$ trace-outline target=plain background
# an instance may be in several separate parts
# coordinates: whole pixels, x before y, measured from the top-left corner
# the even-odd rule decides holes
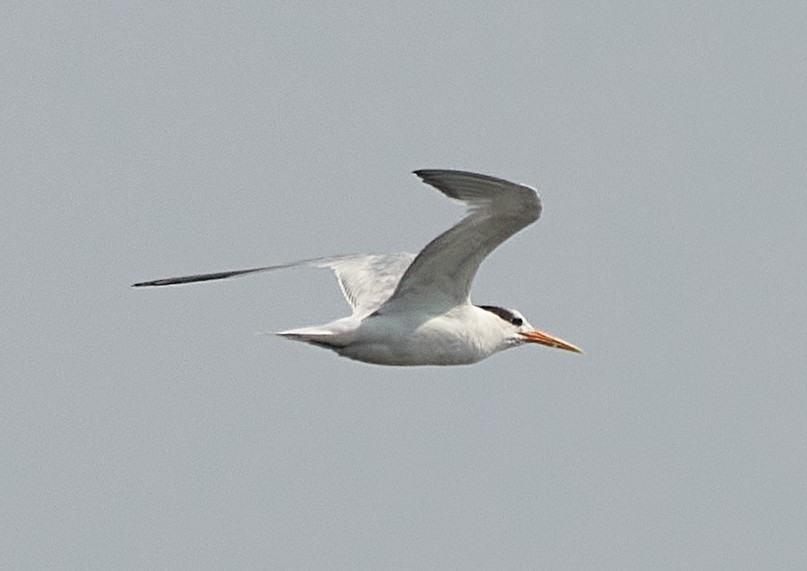
[[[807,231],[807,8],[804,2],[552,3],[390,3],[8,2],[0,10],[0,117],[2,369],[0,567],[7,569],[529,569],[802,569],[807,567]],[[463,210],[408,174],[416,168],[461,168],[538,186],[544,202],[543,218],[490,256],[475,282],[474,302],[519,308],[533,324],[584,347],[584,356],[532,346],[505,352],[472,367],[388,369],[352,362],[323,350],[256,333],[327,321],[348,311],[328,271],[299,270],[178,288],[132,290],[133,281],[353,252],[415,251],[461,216]]]

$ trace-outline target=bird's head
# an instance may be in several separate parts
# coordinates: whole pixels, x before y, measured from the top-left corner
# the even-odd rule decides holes
[[[527,321],[519,311],[493,306],[477,306],[482,309],[495,315],[500,319],[499,324],[504,328],[507,339],[509,345],[514,346],[526,343],[535,343],[579,353],[583,353],[580,348],[564,340],[534,328]]]

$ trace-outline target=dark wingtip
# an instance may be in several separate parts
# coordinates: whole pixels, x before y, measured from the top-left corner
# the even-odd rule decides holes
[[[156,281],[141,282],[135,283],[130,286],[136,288],[154,286],[167,285],[166,280],[154,280]]]
[[[161,286],[176,285],[216,280],[263,271],[269,269],[275,269],[283,266],[277,266],[273,267],[251,268],[250,269],[227,271],[168,278],[166,278],[132,284],[132,287],[144,287]]]
[[[434,175],[441,172],[466,172],[464,171],[457,171],[449,169],[418,169],[411,172],[420,178],[426,178]]]
[[[206,274],[198,276],[191,276],[172,278],[165,278],[156,280],[134,283],[131,287],[146,287],[174,285],[199,281],[204,281],[214,279],[218,279],[221,277],[228,277],[222,273],[218,273],[216,274]]]
[[[425,179],[435,175],[436,173],[440,172],[440,169],[418,169],[411,172],[421,179]]]

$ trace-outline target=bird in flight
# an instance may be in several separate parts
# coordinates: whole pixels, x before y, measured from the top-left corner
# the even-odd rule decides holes
[[[351,315],[325,324],[282,331],[277,335],[332,350],[342,356],[372,364],[404,366],[472,364],[502,350],[530,343],[582,353],[575,345],[532,327],[519,311],[495,306],[472,305],[469,294],[472,281],[483,259],[504,241],[539,218],[542,208],[540,198],[534,188],[485,175],[455,170],[419,170],[414,172],[420,179],[449,197],[467,203],[469,213],[458,223],[432,240],[417,254],[407,252],[379,255],[347,255],[309,259],[278,265],[162,279],[137,283],[133,287],[163,286],[222,279],[236,276],[299,266],[328,268],[334,271],[344,295],[353,310]]]

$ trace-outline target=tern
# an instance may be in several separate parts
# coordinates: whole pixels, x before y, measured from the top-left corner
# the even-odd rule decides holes
[[[535,188],[490,176],[461,170],[415,170],[415,175],[450,198],[465,202],[469,211],[461,221],[435,238],[417,254],[404,252],[380,255],[346,255],[309,259],[278,265],[161,279],[137,283],[133,287],[164,286],[206,281],[299,266],[328,268],[334,271],[342,291],[352,310],[352,315],[325,324],[282,331],[276,335],[332,350],[344,357],[373,364],[401,366],[473,364],[500,351],[528,343],[533,343],[580,353],[581,349],[566,341],[532,327],[520,312],[502,307],[472,304],[469,295],[472,281],[483,259],[507,239],[539,218],[543,206]]]

